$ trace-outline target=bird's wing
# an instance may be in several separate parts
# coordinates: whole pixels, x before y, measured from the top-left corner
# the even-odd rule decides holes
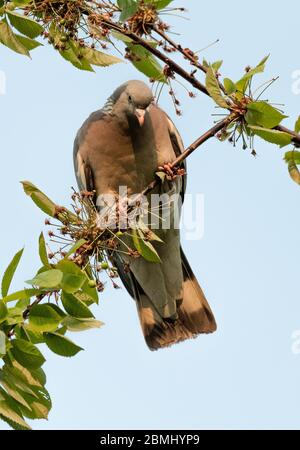
[[[185,150],[183,142],[179,132],[170,117],[165,113],[166,117],[167,117],[169,133],[171,141],[176,157],[180,156],[184,151]],[[186,189],[187,179],[187,175],[182,176],[182,181],[181,192],[180,192],[182,199],[183,202]],[[186,172],[187,168],[186,159],[182,164],[182,165]]]
[[[78,186],[81,191],[86,190],[91,192],[95,190],[95,182],[94,173],[91,166],[88,161],[85,157],[84,153],[79,150],[81,150],[81,146],[87,131],[91,123],[97,120],[101,120],[104,116],[102,109],[91,114],[90,116],[84,123],[78,132],[74,142],[73,151],[73,157],[75,173],[76,178]]]
[[[90,165],[83,158],[79,151],[79,147],[74,153],[74,164],[76,177],[79,189],[82,191],[86,190],[91,192],[95,190],[94,174]],[[75,150],[75,144],[74,147]]]

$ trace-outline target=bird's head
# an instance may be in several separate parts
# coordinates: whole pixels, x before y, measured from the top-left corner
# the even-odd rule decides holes
[[[115,103],[114,107],[114,111],[121,115],[125,115],[129,122],[134,122],[138,123],[141,127],[144,125],[145,117],[147,110],[154,100],[152,92],[148,86],[144,83],[140,81],[136,80],[132,80],[122,85],[113,93],[112,97]]]

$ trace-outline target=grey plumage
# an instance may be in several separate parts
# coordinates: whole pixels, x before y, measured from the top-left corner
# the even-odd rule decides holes
[[[152,180],[157,167],[175,159],[184,149],[179,133],[170,119],[153,101],[151,90],[141,81],[130,81],[120,86],[110,97],[102,109],[91,114],[78,132],[74,145],[74,161],[77,180],[80,189],[95,190],[98,195],[118,192],[119,186],[127,186],[129,194],[140,193]],[[180,246],[180,235],[175,226],[167,230],[154,230],[165,243],[153,243],[161,259],[161,264],[151,263],[141,258],[135,259],[126,256],[114,255],[114,261],[124,285],[130,294],[135,299],[145,339],[150,349],[157,349],[193,337],[201,333],[215,332],[216,326],[212,312]],[[172,183],[165,182],[153,192],[160,193],[180,192],[183,198],[185,187],[185,176]],[[130,272],[124,270],[124,261],[130,265]]]

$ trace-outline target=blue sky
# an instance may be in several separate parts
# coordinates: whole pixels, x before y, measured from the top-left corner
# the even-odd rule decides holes
[[[48,378],[47,386],[55,404],[48,420],[33,423],[34,429],[195,429],[300,428],[300,356],[292,352],[292,333],[300,328],[300,308],[298,286],[299,260],[300,188],[290,180],[282,159],[283,151],[259,140],[256,145],[257,158],[229,144],[212,140],[189,158],[188,193],[205,195],[205,232],[201,241],[183,241],[185,251],[215,313],[219,328],[216,333],[152,354],[143,341],[134,304],[125,291],[115,291],[108,287],[102,295],[99,307],[93,311],[106,325],[101,329],[71,336],[86,350],[72,359],[64,359],[43,349],[47,359],[45,367]],[[15,281],[15,288],[19,289],[38,267],[37,240],[45,219],[24,194],[18,181],[29,178],[59,203],[68,205],[71,186],[75,184],[72,163],[72,143],[77,130],[90,112],[101,107],[114,88],[126,80],[134,78],[145,79],[128,64],[101,70],[94,74],[77,71],[50,48],[36,49],[30,61],[1,47],[0,69],[6,73],[7,93],[0,97],[1,123],[1,166],[0,189],[2,200],[0,247],[2,271],[16,251],[25,245],[25,256]],[[175,3],[188,6],[190,21],[170,17],[169,22],[181,33],[180,42],[197,50],[219,38],[221,42],[203,53],[208,60],[224,59],[222,74],[236,80],[248,64],[253,65],[267,54],[272,53],[265,75],[258,78],[259,84],[279,74],[280,78],[267,94],[275,102],[284,103],[290,128],[300,113],[299,96],[292,92],[293,72],[300,69],[298,12],[295,1],[286,0],[285,7],[278,10],[273,3],[254,0],[242,10],[240,1],[208,2],[190,1]],[[162,97],[161,105],[174,119],[187,145],[212,125],[214,108],[211,101],[200,94],[192,101],[178,85],[176,89],[183,104],[184,116],[177,118],[167,94]]]

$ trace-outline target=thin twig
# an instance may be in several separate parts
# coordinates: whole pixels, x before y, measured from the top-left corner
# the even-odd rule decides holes
[[[209,93],[204,85],[194,77],[194,75],[186,71],[178,64],[155,47],[151,46],[151,44],[130,30],[126,30],[122,27],[106,19],[102,19],[102,24],[113,30],[117,31],[123,35],[129,37],[132,41],[146,49],[163,62],[169,67],[171,71],[175,72],[187,81],[194,87],[199,90],[206,95],[209,96]]]
[[[191,64],[199,69],[204,73],[206,74],[208,69],[202,64],[198,61],[198,58],[195,53],[190,51],[188,48],[184,49],[180,44],[176,44],[168,35],[158,28],[159,27],[153,26],[153,30],[158,34],[166,41],[175,49],[179,52],[187,59],[191,62]],[[225,93],[225,89],[222,83],[218,80],[219,85],[222,91]]]
[[[49,293],[50,292],[46,292],[36,297],[36,300],[24,310],[23,315],[24,320],[26,320],[28,317],[32,308],[33,307],[39,304]]]

